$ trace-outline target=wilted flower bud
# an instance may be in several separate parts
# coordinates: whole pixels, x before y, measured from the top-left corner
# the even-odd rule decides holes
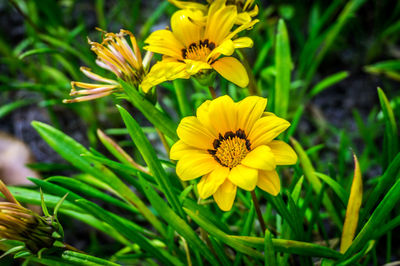
[[[96,64],[101,67],[113,73],[116,77],[121,79],[137,88],[141,83],[145,75],[147,74],[152,56],[152,52],[147,52],[143,60],[134,35],[129,31],[121,29],[119,33],[108,33],[99,29],[105,34],[101,43],[94,42],[88,39],[91,49],[97,55]],[[105,78],[92,72],[90,68],[82,67],[79,69],[89,78],[95,81],[96,84],[73,81],[71,83],[71,88],[70,96],[81,96],[76,98],[64,100],[63,103],[68,103],[86,101],[106,96],[123,89],[117,80]],[[128,42],[126,37],[129,37],[130,43]]]
[[[18,201],[13,196],[1,180],[0,181],[0,190],[6,198],[7,202],[0,202],[0,238],[3,238],[11,240],[17,240],[25,243],[26,247],[32,252],[36,253],[43,248],[49,248],[53,246],[54,242],[62,237],[62,229],[52,216],[40,216],[32,211],[20,205]]]

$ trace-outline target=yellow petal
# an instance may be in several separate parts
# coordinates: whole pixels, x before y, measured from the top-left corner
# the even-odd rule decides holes
[[[182,59],[182,51],[185,47],[174,35],[170,30],[158,30],[152,33],[151,33],[149,37],[144,42],[149,45],[143,48],[156,53],[167,55],[176,58]]]
[[[236,132],[237,126],[236,128],[237,116],[237,109],[235,104],[229,96],[225,95],[220,97],[219,97],[212,101],[209,106],[209,120],[216,132],[223,135],[229,131]]]
[[[248,136],[255,122],[262,116],[267,104],[267,99],[262,97],[254,96],[249,96],[237,103],[238,107],[238,122],[237,126],[245,131],[246,135]]]
[[[257,23],[260,21],[257,19],[255,19],[238,27],[233,31],[227,35],[225,39],[231,39],[240,32],[246,29],[248,29],[252,27]]]
[[[276,171],[274,170],[272,171],[259,171],[259,175],[257,185],[258,187],[274,196],[276,196],[280,191],[280,179]]]
[[[197,187],[199,194],[200,198],[204,199],[207,198],[215,193],[229,175],[229,168],[220,166],[220,167],[215,168],[212,172],[207,175],[202,177],[201,181],[198,183]]]
[[[233,184],[227,179],[225,181],[218,189],[213,195],[215,201],[221,210],[226,211],[232,210],[231,209],[236,196],[237,186]]]
[[[238,186],[243,189],[250,191],[254,189],[257,183],[258,175],[258,170],[256,169],[247,167],[243,165],[240,164],[235,167],[231,169],[228,179],[234,184]]]
[[[253,148],[261,145],[265,145],[272,141],[276,137],[290,126],[289,122],[276,116],[269,113],[269,115],[263,117],[257,120],[254,125],[248,137],[250,141]]]
[[[236,58],[232,57],[222,57],[213,63],[212,66],[218,73],[226,79],[232,82],[240,87],[245,87],[249,84],[249,79],[246,70],[242,64]]]
[[[235,21],[235,24],[237,24],[241,25],[247,23],[251,21],[251,16],[246,12],[241,12],[243,13],[239,13]]]
[[[189,9],[200,10],[205,13],[206,11],[207,13],[207,6],[199,3],[194,2],[184,1],[168,0],[169,2],[173,4],[177,7],[181,9]]]
[[[212,132],[214,136],[218,136],[218,135],[212,125],[211,120],[209,114],[209,108],[211,101],[209,100],[207,100],[201,104],[198,108],[196,112],[196,116],[201,123],[208,129]]]
[[[214,42],[217,46],[221,43],[230,32],[234,24],[236,18],[237,12],[235,6],[225,6],[221,5],[221,1],[214,1],[211,5],[209,9],[207,23],[204,35],[207,40],[208,38],[210,42]]]
[[[253,45],[253,40],[248,37],[241,37],[239,38],[238,38],[233,41],[234,46],[235,50],[237,48],[245,48],[252,47]]]
[[[245,158],[241,161],[241,165],[242,164],[249,167],[262,170],[274,170],[276,165],[274,155],[269,147],[265,145],[262,145],[257,147],[248,153]]]
[[[189,10],[179,10],[172,15],[171,20],[171,27],[173,33],[177,38],[185,47],[189,47],[193,43],[197,44],[201,39],[201,27],[192,21],[197,20],[202,17],[202,13]]]
[[[197,149],[184,143],[182,140],[178,140],[171,148],[170,153],[170,159],[174,160],[178,160],[184,156],[185,155],[189,154],[193,151],[196,151]]]
[[[209,69],[213,68],[207,63],[202,61],[199,61],[187,59],[183,61],[186,63],[186,72],[191,75],[197,74],[200,71],[204,69]]]
[[[182,119],[178,127],[177,132],[180,139],[186,143],[190,143],[192,145],[197,148],[206,150],[209,149],[213,149],[213,142],[216,137],[217,136],[213,136],[211,132],[206,128],[203,125],[197,118],[193,116],[189,116]]]
[[[355,154],[353,154],[355,166],[354,175],[350,193],[350,195],[346,211],[346,215],[343,227],[342,235],[341,239],[340,252],[344,254],[352,243],[354,238],[358,223],[359,215],[359,211],[361,206],[363,193],[362,179],[361,172],[357,158]]]
[[[277,165],[291,165],[296,164],[298,159],[297,155],[290,145],[282,141],[278,140],[272,140],[268,145],[271,149],[271,150],[274,155],[276,162]]]
[[[181,157],[177,164],[176,168],[176,172],[179,178],[184,181],[191,180],[196,178],[207,174],[211,172],[215,169],[221,165],[214,160],[214,159],[208,152],[204,151],[197,150],[190,153]]]
[[[213,50],[212,51],[207,57],[207,61],[212,61],[220,56],[221,54],[229,56],[233,54],[235,48],[234,46],[234,42],[230,39],[223,41],[222,43]]]
[[[186,72],[186,64],[178,61],[163,60],[158,62],[151,68],[149,73],[145,76],[141,84],[140,84],[143,91],[146,93],[153,87],[165,81],[177,79],[179,78],[183,79],[187,79],[191,76]]]

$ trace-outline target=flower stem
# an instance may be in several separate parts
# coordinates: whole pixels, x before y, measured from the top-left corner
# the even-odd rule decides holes
[[[208,87],[210,92],[213,99],[216,99],[217,97],[216,92],[213,86],[210,86]]]
[[[264,234],[266,230],[266,226],[264,221],[262,215],[257,198],[254,189],[251,193],[252,198],[255,208],[261,228]]]

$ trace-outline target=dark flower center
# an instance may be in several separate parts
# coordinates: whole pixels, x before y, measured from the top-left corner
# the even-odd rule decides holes
[[[206,59],[208,55],[211,51],[215,49],[215,44],[214,42],[210,42],[208,41],[210,40],[206,39],[204,40],[200,40],[199,43],[193,43],[189,45],[190,46],[181,50],[182,54],[183,59],[189,59],[202,61],[206,61]]]
[[[234,133],[231,131],[226,132],[223,137],[220,133],[219,138],[214,140],[213,145],[214,149],[209,149],[208,152],[212,155],[215,160],[223,166],[227,167],[232,168],[236,166],[244,159],[251,149],[251,145],[245,133],[241,128]]]

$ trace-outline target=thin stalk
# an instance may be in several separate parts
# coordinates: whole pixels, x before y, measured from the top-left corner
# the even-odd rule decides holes
[[[187,264],[188,266],[192,266],[192,262],[191,260],[189,247],[186,240],[181,235],[180,237],[183,243],[184,249],[186,254]]]
[[[164,134],[157,128],[155,128],[157,132],[164,147],[169,157],[170,149],[170,148],[168,144]]]
[[[263,234],[265,234],[266,228],[265,222],[264,221],[262,215],[257,198],[254,189],[251,193],[252,198],[255,208],[258,218],[258,219],[260,223]]]
[[[63,247],[68,250],[69,250],[80,253],[84,254],[88,254],[86,253],[85,252],[78,249],[66,243],[63,243]]]
[[[210,92],[213,99],[216,99],[217,97],[216,92],[213,86],[210,86],[208,87]]]

